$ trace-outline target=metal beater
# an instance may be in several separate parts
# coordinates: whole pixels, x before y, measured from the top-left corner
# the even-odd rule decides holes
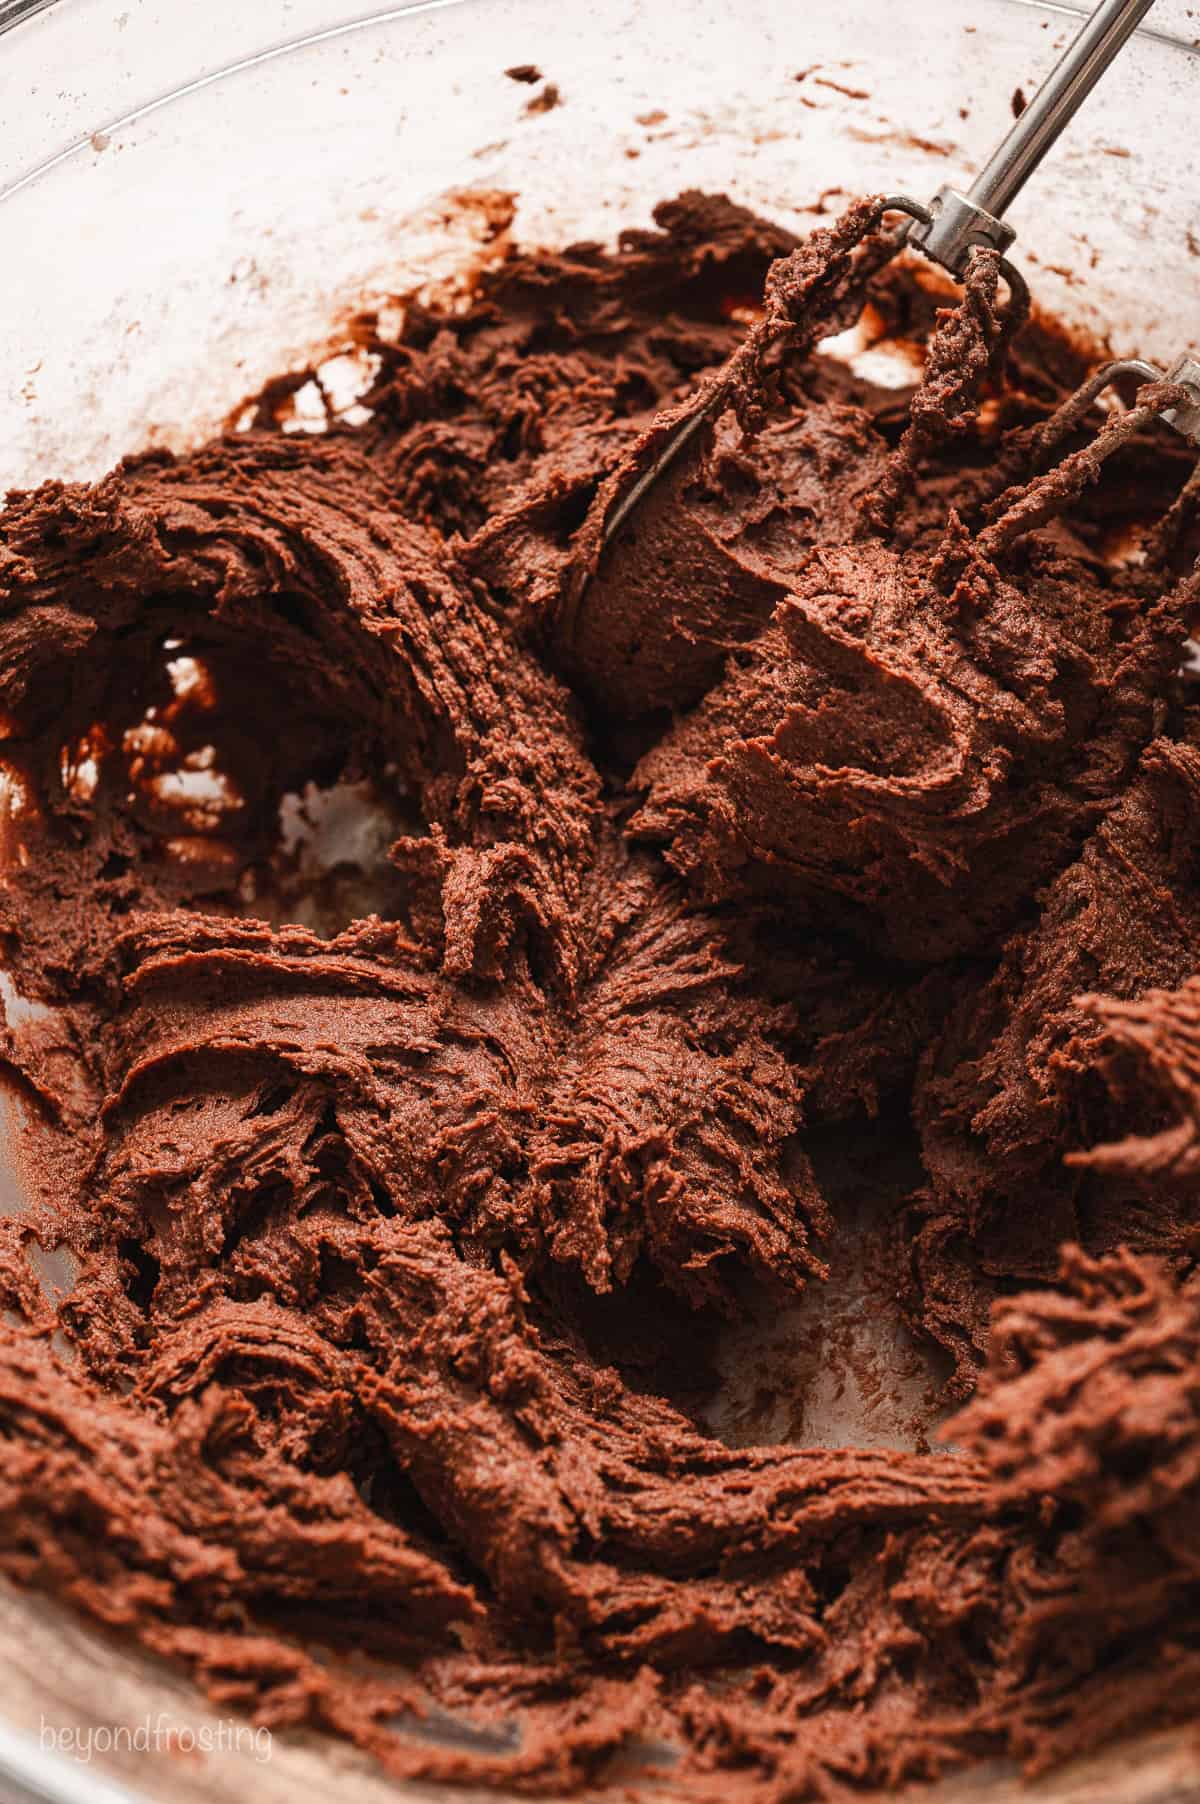
[[[966,192],[945,185],[924,205],[903,194],[886,197],[885,210],[907,215],[910,222],[895,242],[915,247],[961,281],[974,250],[994,251],[1016,308],[1022,312],[1029,295],[1023,276],[1006,258],[1017,234],[1003,216],[1149,10],[1154,0],[1102,0]],[[1166,373],[1141,360],[1122,360],[1100,368],[1043,428],[1041,449],[1049,450],[1079,422],[1103,389],[1125,374],[1173,391],[1122,416],[1127,430],[1106,436],[1105,453],[1151,418],[1159,417],[1200,445],[1200,359],[1184,354]],[[685,419],[606,520],[600,543],[601,556],[649,491],[706,422],[724,410],[729,390],[718,376],[704,405]],[[576,591],[572,614],[578,613],[583,587]]]

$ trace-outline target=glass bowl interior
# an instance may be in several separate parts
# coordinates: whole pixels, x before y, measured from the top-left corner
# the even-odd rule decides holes
[[[654,202],[688,187],[722,190],[777,219],[802,226],[854,193],[899,188],[922,197],[973,172],[1011,120],[1014,95],[1029,91],[1078,22],[1076,8],[999,0],[970,5],[853,0],[809,9],[774,0],[756,7],[753,30],[729,0],[676,0],[670,7],[604,0],[564,7],[541,0],[436,0],[345,19],[325,0],[121,10],[117,0],[71,0],[22,23],[5,37],[1,79],[7,129],[0,180],[0,215],[11,257],[0,445],[0,485],[25,485],[46,475],[95,476],[132,447],[185,442],[218,428],[270,373],[349,346],[345,321],[356,309],[423,285],[454,286],[514,238],[561,244],[648,223]],[[1014,208],[1019,255],[1040,304],[1125,350],[1168,359],[1199,336],[1200,144],[1194,132],[1195,26],[1181,0],[1159,0],[1159,9]],[[504,71],[533,62],[557,91],[558,105],[529,108],[539,94]]]
[[[449,303],[514,242],[561,245],[650,224],[654,204],[687,188],[713,189],[801,230],[861,192],[902,189],[920,198],[971,175],[1076,27],[1081,7],[1016,0],[843,0],[835,7],[760,0],[752,19],[728,0],[425,0],[359,17],[324,0],[122,5],[120,0],[58,0],[0,37],[0,96],[7,128],[0,154],[0,223],[8,249],[6,353],[0,373],[0,489],[103,474],[122,454],[154,444],[181,448],[232,422],[267,377],[319,365],[326,396],[298,394],[292,425],[319,430],[328,405],[351,410],[367,379],[352,322],[415,292]],[[1152,18],[1014,209],[1019,259],[1040,306],[1113,347],[1167,361],[1200,343],[1200,148],[1192,105],[1200,81],[1195,22],[1183,0],[1160,0]],[[49,1670],[76,1712],[140,1717],[156,1705],[201,1721],[204,1707],[171,1676],[116,1652],[51,1605],[5,1595],[10,1684],[0,1729],[0,1767],[54,1798],[101,1799],[102,1776],[48,1759],[35,1739]],[[391,1786],[352,1754],[299,1738],[267,1766],[229,1749],[180,1786],[178,1761],[124,1773],[162,1797],[435,1796]],[[1072,1795],[1124,1799],[1132,1772],[1164,1775],[1143,1797],[1186,1796],[1200,1781],[1176,1737],[1105,1756]],[[1016,1797],[1013,1777],[999,1770],[954,1780],[942,1797]],[[852,1440],[855,1423],[831,1416],[823,1432]],[[540,71],[532,84],[505,73],[523,63]]]

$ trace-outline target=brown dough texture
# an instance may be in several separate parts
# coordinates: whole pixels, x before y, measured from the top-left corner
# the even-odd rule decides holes
[[[1154,391],[1093,459],[1082,422],[1047,473],[1037,430],[1085,371],[1084,353],[1046,322],[1008,314],[996,263],[980,253],[957,297],[902,260],[876,201],[799,243],[722,199],[686,194],[612,250],[512,251],[465,306],[410,302],[397,338],[358,322],[378,365],[360,425],[284,431],[304,370],[269,384],[242,426],[186,457],[134,456],[100,482],[13,494],[0,518],[0,936],[16,993],[2,1053],[26,1115],[30,1206],[0,1230],[0,1569],[186,1668],[220,1705],[349,1738],[397,1775],[555,1795],[653,1777],[661,1796],[776,1801],[885,1790],[999,1753],[1039,1770],[1102,1739],[1196,1712],[1200,1482],[1200,840],[1200,721],[1176,667],[1196,603],[1196,525],[1181,502],[1188,455],[1153,419],[1172,394]],[[940,1450],[724,1444],[707,1424],[720,1326],[842,1280],[857,1252],[840,1221],[839,1148],[886,1143],[887,1253],[873,1305],[943,1360],[960,1409]],[[931,338],[922,381],[898,395],[818,347],[859,318],[880,337]],[[697,419],[690,445],[615,537],[607,523],[675,425]],[[53,1250],[71,1274],[50,1297],[37,1262]]]

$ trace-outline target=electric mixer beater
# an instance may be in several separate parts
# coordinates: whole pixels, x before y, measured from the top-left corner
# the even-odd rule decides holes
[[[960,282],[967,282],[976,253],[989,252],[1010,293],[1006,339],[1028,314],[1029,296],[1024,278],[1006,256],[1017,235],[1003,216],[1150,9],[1154,0],[1101,0],[967,191],[944,185],[925,205],[903,194],[885,196],[877,205],[878,214],[903,213],[909,221],[870,263],[869,274],[906,245],[919,250]],[[1166,373],[1144,360],[1128,359],[1104,364],[1042,427],[1035,447],[1043,457],[1065,439],[1104,389],[1125,376],[1147,385],[1136,406],[1112,419],[1093,445],[1067,460],[1057,491],[1092,479],[1100,462],[1156,416],[1200,446],[1200,358],[1183,354]],[[559,624],[568,639],[574,631],[588,585],[602,557],[649,492],[702,430],[732,404],[746,362],[742,349],[679,412],[645,467],[633,469],[628,487],[619,478],[601,498],[604,514],[590,568],[583,566],[565,601]],[[1036,522],[1036,501],[987,527],[983,539],[997,548]],[[1200,467],[1176,505],[1176,510],[1200,489]]]

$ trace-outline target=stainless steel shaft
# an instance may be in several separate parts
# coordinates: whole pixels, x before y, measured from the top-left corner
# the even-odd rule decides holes
[[[1102,0],[968,190],[968,199],[994,216],[1002,217],[1056,140],[1149,11],[1155,0]]]
[[[910,241],[960,279],[975,248],[986,248],[1004,255],[1016,234],[1003,215],[1150,9],[1154,0],[1101,0],[967,192],[945,185],[924,208],[905,196],[891,197],[900,210],[908,212],[914,223],[909,234]]]

